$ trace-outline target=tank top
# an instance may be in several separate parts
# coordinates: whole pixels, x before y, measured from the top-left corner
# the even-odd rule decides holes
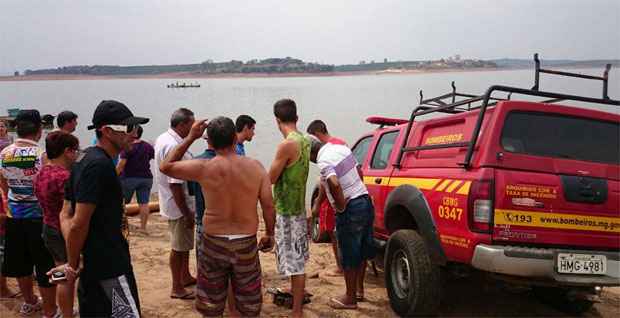
[[[309,169],[310,142],[302,135],[297,131],[289,133],[286,139],[293,140],[299,144],[301,153],[297,161],[284,169],[280,177],[274,186],[274,199],[277,214],[284,216],[296,216],[301,214],[305,214],[305,203],[306,185]]]

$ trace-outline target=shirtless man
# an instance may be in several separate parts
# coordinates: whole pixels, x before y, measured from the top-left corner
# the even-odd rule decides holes
[[[261,271],[258,250],[269,251],[274,245],[274,236],[275,217],[270,180],[264,168],[257,160],[240,156],[235,153],[236,140],[234,123],[231,119],[224,117],[217,117],[207,124],[206,120],[197,121],[192,127],[189,134],[180,145],[173,149],[160,165],[161,172],[175,178],[194,181],[201,185],[206,204],[203,220],[204,231],[199,254],[203,259],[198,262],[198,275],[196,307],[203,316],[223,316],[229,279],[232,283],[237,309],[242,316],[259,316],[262,304]],[[208,141],[218,155],[210,160],[188,160],[180,161],[192,143],[203,135],[206,128]],[[266,232],[258,244],[256,236],[258,228],[257,202],[261,203]]]

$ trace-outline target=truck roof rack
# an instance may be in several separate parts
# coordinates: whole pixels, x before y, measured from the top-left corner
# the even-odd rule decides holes
[[[468,147],[464,161],[458,164],[466,169],[470,168],[473,154],[487,108],[494,105],[503,100],[510,100],[512,93],[547,98],[538,102],[549,104],[568,100],[616,106],[620,106],[620,101],[608,98],[608,78],[611,65],[607,63],[602,77],[545,69],[540,68],[540,62],[537,52],[534,56],[535,68],[534,86],[530,89],[526,89],[508,86],[496,85],[489,87],[483,95],[466,94],[457,92],[454,82],[452,82],[452,92],[424,100],[422,91],[420,91],[420,103],[412,112],[407,125],[406,134],[402,142],[397,160],[394,166],[401,167],[404,153],[422,150],[439,149],[457,147]],[[455,114],[480,109],[470,141],[413,147],[406,147],[415,117],[433,113],[444,113]],[[540,73],[595,80],[601,80],[603,84],[602,98],[598,98],[543,91],[539,90]],[[492,97],[493,92],[502,92],[507,93],[506,98]],[[450,99],[452,101],[447,104],[446,99]]]

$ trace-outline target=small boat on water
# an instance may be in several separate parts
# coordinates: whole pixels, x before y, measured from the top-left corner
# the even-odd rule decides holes
[[[191,83],[189,84],[185,83],[181,83],[177,82],[175,83],[169,84],[168,83],[167,88],[199,88],[202,86],[198,83]]]

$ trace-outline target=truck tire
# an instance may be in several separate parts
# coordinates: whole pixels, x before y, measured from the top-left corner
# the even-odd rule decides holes
[[[565,313],[576,315],[582,314],[590,310],[593,306],[594,302],[586,299],[575,299],[574,297],[570,297],[570,289],[558,287],[550,287],[534,286],[533,290],[535,297],[542,302],[547,304]]]
[[[397,314],[404,317],[415,316],[427,316],[436,315],[439,307],[441,293],[440,276],[440,270],[438,266],[432,264],[427,247],[423,238],[415,230],[398,230],[390,236],[387,245],[385,257],[385,282],[391,307]]]
[[[329,235],[329,233],[325,232],[321,232],[319,222],[319,218],[318,216],[316,217],[312,217],[312,230],[311,228],[312,234],[311,232],[312,239],[314,243],[327,243],[331,241]]]

